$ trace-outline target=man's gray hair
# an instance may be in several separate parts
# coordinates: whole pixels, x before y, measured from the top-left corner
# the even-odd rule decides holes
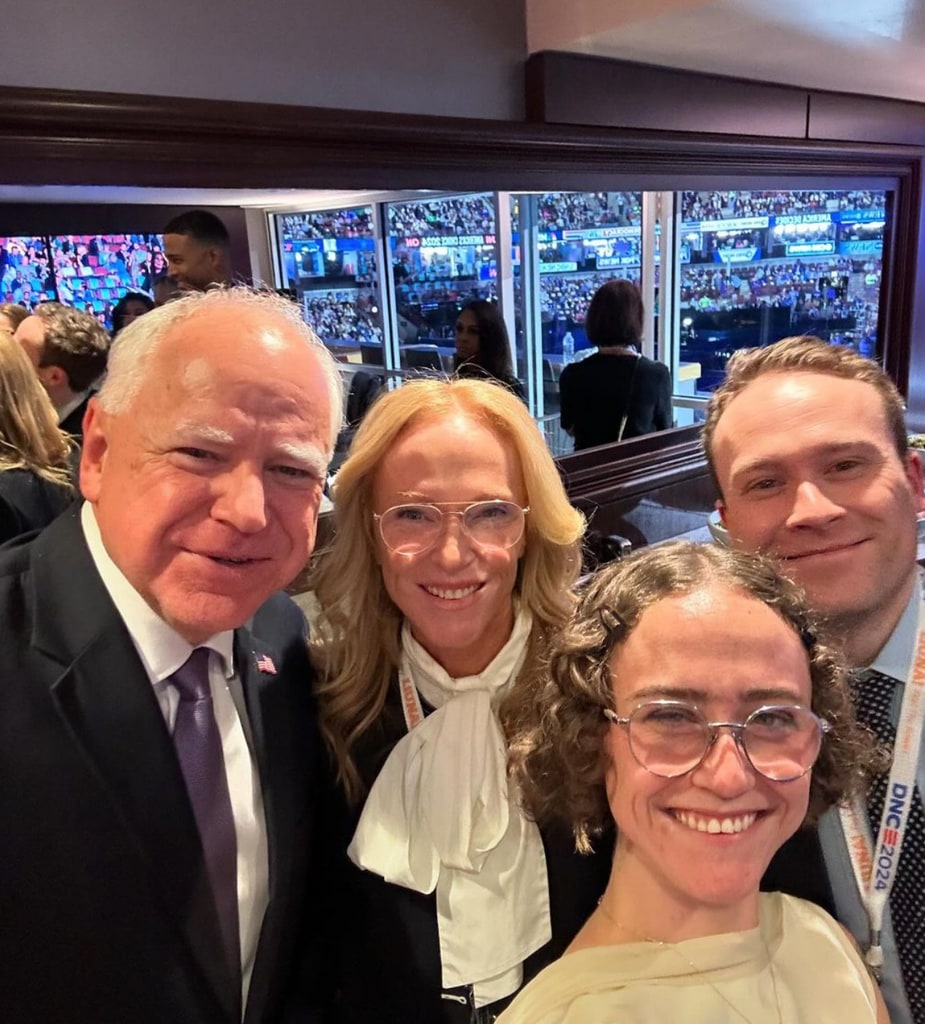
[[[235,286],[191,293],[155,309],[138,318],[121,332],[110,353],[107,375],[98,395],[100,405],[108,414],[119,415],[129,412],[145,381],[151,357],[165,337],[176,327],[194,316],[207,315],[212,308],[219,309],[231,304],[258,311],[267,321],[281,320],[298,335],[315,354],[326,381],[331,410],[331,430],[330,447],[332,451],[342,424],[343,410],[343,383],[337,363],[327,348],[302,317],[298,306],[290,300],[271,292],[243,286]]]

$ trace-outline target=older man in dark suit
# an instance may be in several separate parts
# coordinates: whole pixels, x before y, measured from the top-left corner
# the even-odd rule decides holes
[[[301,614],[278,590],[302,568],[312,549],[325,469],[340,422],[340,382],[336,366],[292,305],[275,296],[235,289],[193,295],[142,318],[121,335],[105,385],[87,412],[81,470],[82,508],[67,513],[33,541],[0,553],[0,811],[0,1019],[18,1024],[133,1024],[269,1022],[278,1016],[295,959],[324,925],[305,908],[318,748]]]

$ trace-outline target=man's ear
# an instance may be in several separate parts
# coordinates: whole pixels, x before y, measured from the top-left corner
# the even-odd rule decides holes
[[[59,392],[63,388],[69,388],[69,381],[66,373],[62,367],[52,364],[38,367],[37,373],[42,384],[50,393]]]
[[[715,507],[719,514],[722,525],[728,529],[728,525],[726,515],[726,507],[724,501],[721,499],[717,499],[715,503]]]
[[[905,463],[905,474],[913,493],[916,511],[921,513],[925,508],[925,496],[923,496],[923,471],[921,455],[917,450],[910,449],[906,452]]]
[[[108,435],[111,424],[110,416],[100,407],[98,398],[94,397],[90,401],[83,422],[83,440],[82,444],[79,476],[81,493],[86,500],[95,503],[99,500],[102,476],[108,451]]]

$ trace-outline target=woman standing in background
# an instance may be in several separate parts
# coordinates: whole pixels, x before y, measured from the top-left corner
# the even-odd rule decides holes
[[[565,366],[559,379],[561,427],[575,440],[575,452],[672,427],[671,376],[666,366],[640,354],[644,320],[644,307],[639,289],[628,280],[610,280],[600,287],[592,298],[586,318],[586,334],[598,351],[579,362]]]
[[[456,375],[463,378],[492,379],[500,382],[521,399],[525,400],[523,385],[514,374],[508,333],[503,319],[495,303],[480,299],[469,302],[460,310],[455,327],[455,337],[456,351],[454,363]]]

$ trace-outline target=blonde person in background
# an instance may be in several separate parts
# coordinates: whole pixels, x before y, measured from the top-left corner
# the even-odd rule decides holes
[[[598,573],[583,592],[577,614],[555,642],[545,691],[522,702],[520,734],[512,741],[514,774],[539,821],[552,816],[569,822],[580,845],[613,818],[619,832],[610,879],[599,905],[562,959],[542,973],[500,1018],[499,1024],[591,1024],[630,1021],[640,1024],[789,1024],[837,1021],[841,1024],[881,1024],[889,1020],[878,989],[848,934],[816,905],[777,893],[759,895],[759,882],[773,854],[801,825],[858,788],[875,759],[872,736],[855,726],[841,660],[820,641],[799,591],[762,557],[705,545],[677,543],[645,550]]]
[[[30,315],[29,310],[23,306],[12,303],[2,303],[0,306],[0,335],[5,335],[12,336],[19,325],[26,317]]]
[[[521,401],[499,384],[470,380],[426,380],[407,384],[377,400],[364,420],[335,482],[336,532],[333,548],[321,557],[313,584],[327,625],[315,634],[321,723],[337,767],[339,824],[330,829],[328,884],[343,931],[333,939],[337,1001],[331,1019],[341,1024],[492,1021],[522,984],[564,951],[604,888],[607,857],[578,857],[566,829],[540,830],[524,816],[506,775],[508,708],[541,689],[541,667],[551,631],[571,616],[584,519],[569,503],[543,439]]]
[[[45,526],[67,507],[77,494],[71,484],[70,440],[58,426],[55,411],[31,364],[22,349],[8,334],[0,333],[0,543]]]

